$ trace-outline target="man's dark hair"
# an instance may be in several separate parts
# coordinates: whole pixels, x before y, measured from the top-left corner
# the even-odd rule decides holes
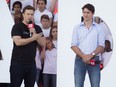
[[[13,7],[12,10],[14,10],[14,7],[15,5],[19,5],[22,10],[22,3],[19,1],[17,1],[13,3]]]
[[[95,12],[95,9],[93,5],[88,3],[89,4],[87,4],[82,7],[82,11],[83,10],[86,8],[93,13]]]
[[[22,13],[25,13],[26,10],[31,10],[35,11],[35,8],[30,5],[29,5],[25,7],[24,6]]]

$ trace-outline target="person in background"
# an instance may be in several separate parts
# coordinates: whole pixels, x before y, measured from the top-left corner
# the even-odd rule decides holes
[[[43,73],[42,75],[43,63],[44,63],[42,58],[41,57],[41,50],[37,48],[36,56],[35,60],[36,58],[36,61],[37,73],[36,80],[38,87],[40,87],[41,84],[42,86],[42,79]],[[50,31],[51,27],[50,28],[49,23],[50,21],[49,16],[44,14],[44,15],[41,16],[41,19],[42,29],[44,37],[48,37],[50,35]]]
[[[54,45],[51,38],[50,37],[46,37],[46,48],[42,50],[42,54],[41,52],[42,56],[43,60],[44,59],[43,74],[43,87],[56,87],[56,83],[57,71],[57,50]]]
[[[49,26],[53,25],[52,24],[52,20],[53,16],[51,12],[46,9],[46,4],[47,4],[46,0],[37,0],[37,10],[35,12],[34,16],[34,20],[35,24],[39,25],[41,27],[42,26],[41,21],[41,16],[44,14],[48,15],[50,19]]]
[[[37,0],[10,0],[10,7],[11,13],[13,13],[12,8],[14,7],[12,7],[14,2],[19,1],[22,3],[22,8],[21,12],[25,6],[30,5],[33,7],[35,7],[35,1]]]
[[[53,26],[50,31],[50,37],[52,40],[55,47],[57,48],[57,36],[58,38],[57,33],[57,29],[58,31],[57,26]]]
[[[103,62],[103,67],[105,67],[108,63],[112,54],[111,44],[109,40],[105,40],[105,46],[104,51],[101,56],[102,64]]]
[[[15,23],[18,23],[22,21],[22,15],[21,11],[22,7],[22,3],[20,1],[16,1],[15,3],[14,1],[12,8],[13,6],[12,11],[13,9],[14,13],[12,13],[12,17],[13,17]]]
[[[49,37],[51,28],[49,25],[50,21],[50,19],[48,15],[45,14],[41,16],[41,21],[42,27],[41,27],[44,35],[45,37]]]
[[[71,48],[74,52],[76,54],[74,70],[75,86],[76,87],[84,87],[84,84],[86,72],[88,72],[91,85],[91,87],[100,87],[100,63],[101,62],[97,63],[94,61],[98,61],[100,60],[99,58],[99,54],[100,56],[101,52],[103,52],[105,46],[104,44],[105,40],[105,36],[103,30],[102,32],[101,26],[94,22],[93,20],[93,16],[95,12],[95,9],[93,5],[88,3],[89,4],[87,4],[82,7],[82,11],[83,19],[84,19],[79,25],[75,26],[74,31],[73,29],[72,37]]]

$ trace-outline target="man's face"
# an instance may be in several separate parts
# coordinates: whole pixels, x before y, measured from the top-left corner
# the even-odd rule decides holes
[[[87,21],[92,20],[94,13],[93,13],[86,8],[84,8],[83,12],[82,10],[84,21]]]
[[[32,10],[26,10],[23,14],[23,22],[24,20],[27,24],[30,20],[33,21],[34,19],[34,11]]]

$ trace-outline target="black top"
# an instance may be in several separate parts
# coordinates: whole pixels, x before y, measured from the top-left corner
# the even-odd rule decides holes
[[[34,41],[26,45],[22,46],[15,46],[17,45],[13,42],[14,47],[13,48],[12,55],[11,64],[13,61],[26,64],[30,64],[35,63],[35,57],[36,53],[37,43],[38,42]],[[30,35],[28,27],[23,23],[21,22],[22,23],[15,24],[12,29],[11,33],[12,37],[15,36],[21,36],[21,38],[30,38]],[[42,32],[41,28],[39,26],[35,25],[34,26],[34,27],[37,33],[38,33]]]

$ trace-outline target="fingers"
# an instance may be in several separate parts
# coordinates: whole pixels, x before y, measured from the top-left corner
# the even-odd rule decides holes
[[[38,36],[41,36],[42,38],[43,34],[42,32],[38,34],[40,35]]]

